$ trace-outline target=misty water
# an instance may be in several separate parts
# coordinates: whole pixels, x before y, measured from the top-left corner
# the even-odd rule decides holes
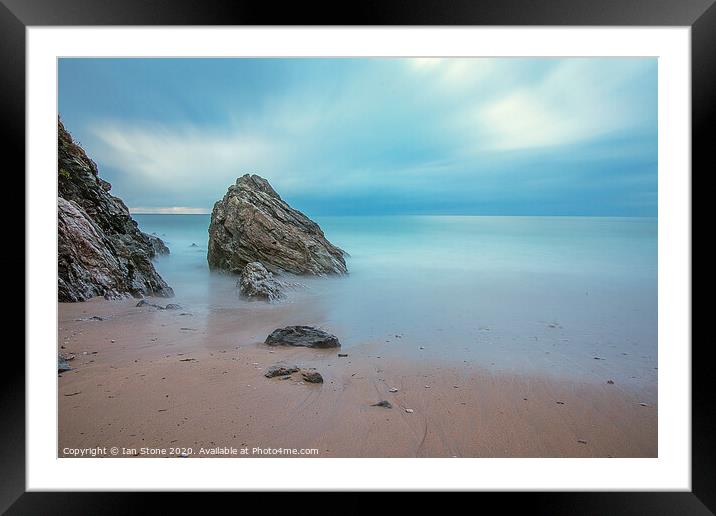
[[[345,351],[357,346],[374,356],[478,365],[490,370],[558,376],[588,382],[615,381],[618,385],[635,387],[656,396],[657,364],[657,219],[647,218],[421,216],[353,217],[314,217],[330,241],[347,251],[348,277],[294,278],[306,287],[289,291],[287,299],[276,306],[239,298],[235,277],[208,272],[206,256],[210,215],[134,215],[143,231],[160,235],[171,249],[171,255],[157,259],[156,268],[176,292],[176,300],[198,317],[208,320],[215,311],[235,311],[237,325],[254,323],[267,313],[282,314],[282,323],[318,325],[338,335]]]

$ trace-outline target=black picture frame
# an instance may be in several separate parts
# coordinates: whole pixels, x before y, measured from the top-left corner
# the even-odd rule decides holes
[[[716,0],[478,0],[427,1],[369,0],[348,5],[336,2],[330,6],[283,2],[280,7],[269,2],[164,0],[0,0],[0,103],[3,120],[1,125],[3,149],[18,158],[16,168],[24,170],[25,124],[25,29],[29,26],[144,25],[522,25],[691,26],[692,55],[692,168],[706,173],[713,152],[711,139],[716,119]],[[710,341],[692,342],[692,492],[482,494],[485,500],[496,501],[502,510],[521,506],[540,514],[711,514],[716,511],[716,424],[712,415],[716,406],[713,376],[707,355]],[[94,514],[146,512],[146,494],[120,493],[25,493],[25,353],[16,342],[7,342],[3,351],[4,362],[13,364],[2,372],[0,443],[0,510],[12,514]],[[185,510],[192,507],[184,495],[161,495],[164,513],[178,503]],[[18,253],[1,261],[8,266],[20,267]],[[361,510],[359,503],[350,505],[350,512]],[[19,176],[18,172],[7,170],[5,174]]]

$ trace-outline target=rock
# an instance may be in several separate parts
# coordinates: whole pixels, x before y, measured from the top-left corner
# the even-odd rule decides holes
[[[413,409],[409,408],[405,408],[405,412],[408,413],[413,413],[414,411]]]
[[[344,353],[338,353],[338,357],[348,357],[348,354]]]
[[[607,382],[605,383],[612,385],[615,383],[613,380],[607,380]]]
[[[139,307],[151,307],[156,308],[162,310],[165,308],[160,305],[149,302],[145,300],[141,300],[134,306]]]
[[[340,347],[340,343],[337,337],[322,330],[313,327],[305,326],[289,326],[287,327],[274,330],[265,340],[265,344],[270,345],[280,345],[299,346],[315,348],[329,348]]]
[[[182,309],[181,305],[173,303],[168,303],[164,308],[164,309],[169,310],[177,310]]]
[[[371,405],[371,406],[375,406],[380,407],[391,409],[392,408],[392,404],[388,401],[387,400],[383,400],[376,403]]]
[[[72,370],[65,357],[61,354],[59,354],[58,357],[58,373],[60,373]]]
[[[262,299],[271,302],[275,301],[284,297],[281,283],[274,278],[273,274],[266,269],[260,262],[251,262],[245,266],[241,273],[241,277],[238,283],[240,289],[240,293],[247,298]]]
[[[302,377],[304,381],[311,383],[323,383],[323,377],[319,372],[312,370],[308,371],[302,371]]]
[[[392,387],[394,388],[390,388],[389,391],[390,393],[394,393],[398,392],[398,390],[400,389]]]
[[[192,243],[189,247],[195,248],[199,246],[195,243]]]
[[[62,124],[58,122],[58,300],[68,302],[84,301],[92,297],[101,296],[108,298],[149,295],[163,297],[173,297],[173,291],[155,270],[151,260],[166,247],[158,238],[141,232],[123,202],[109,193],[111,185],[98,177],[97,166],[73,140]]]
[[[251,262],[261,262],[270,272],[314,275],[347,274],[344,252],[326,239],[320,227],[302,213],[292,208],[278,195],[267,181],[259,176],[247,174],[238,179],[228,190],[222,200],[216,202],[212,211],[210,227],[207,258],[210,269],[239,273]]]
[[[290,375],[301,370],[296,366],[289,366],[282,364],[275,364],[267,369],[264,376],[268,378],[272,378],[278,376],[285,376]]]
[[[170,251],[164,242],[159,237],[151,235],[143,234],[146,236],[153,251],[153,256],[162,255],[169,255]]]
[[[587,441],[583,439],[578,439],[577,442],[581,444],[587,444]]]

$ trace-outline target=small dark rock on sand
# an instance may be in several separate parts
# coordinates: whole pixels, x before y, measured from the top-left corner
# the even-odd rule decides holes
[[[387,400],[384,400],[380,401],[371,405],[372,406],[381,407],[390,409],[392,408],[392,404],[388,401]]]
[[[163,310],[165,308],[161,306],[156,304],[151,303],[145,300],[140,300],[136,305],[136,307],[146,307],[144,306],[152,307]]]
[[[316,371],[302,371],[303,380],[309,383],[323,383],[323,378],[321,374]]]
[[[299,346],[315,348],[331,348],[340,347],[340,343],[337,337],[322,330],[308,326],[290,326],[274,330],[265,340],[265,344],[270,345],[280,345]]]
[[[300,369],[296,366],[290,366],[282,364],[277,364],[268,368],[265,373],[264,376],[268,378],[272,378],[278,376],[286,376],[299,371]]]
[[[171,303],[168,304],[164,307],[160,305],[149,302],[145,300],[140,300],[136,305],[136,307],[151,307],[155,308],[159,310],[177,310],[183,308],[179,304]]]
[[[68,363],[66,358],[60,354],[59,356],[58,354],[58,373],[60,373],[72,370],[72,368]]]

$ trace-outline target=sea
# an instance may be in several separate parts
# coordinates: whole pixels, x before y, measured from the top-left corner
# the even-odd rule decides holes
[[[289,278],[303,286],[290,289],[286,299],[275,305],[240,298],[235,277],[208,271],[207,258],[209,215],[183,214],[134,214],[142,230],[162,237],[172,252],[155,260],[156,269],[174,289],[177,302],[209,323],[214,312],[235,311],[237,324],[246,324],[268,312],[285,313],[285,324],[317,325],[338,335],[346,352],[357,346],[376,356],[441,363],[477,365],[491,371],[524,374],[541,374],[587,383],[614,381],[617,386],[637,388],[655,398],[658,374],[657,218],[477,216],[360,216],[314,217],[330,241],[347,252],[348,276]]]

